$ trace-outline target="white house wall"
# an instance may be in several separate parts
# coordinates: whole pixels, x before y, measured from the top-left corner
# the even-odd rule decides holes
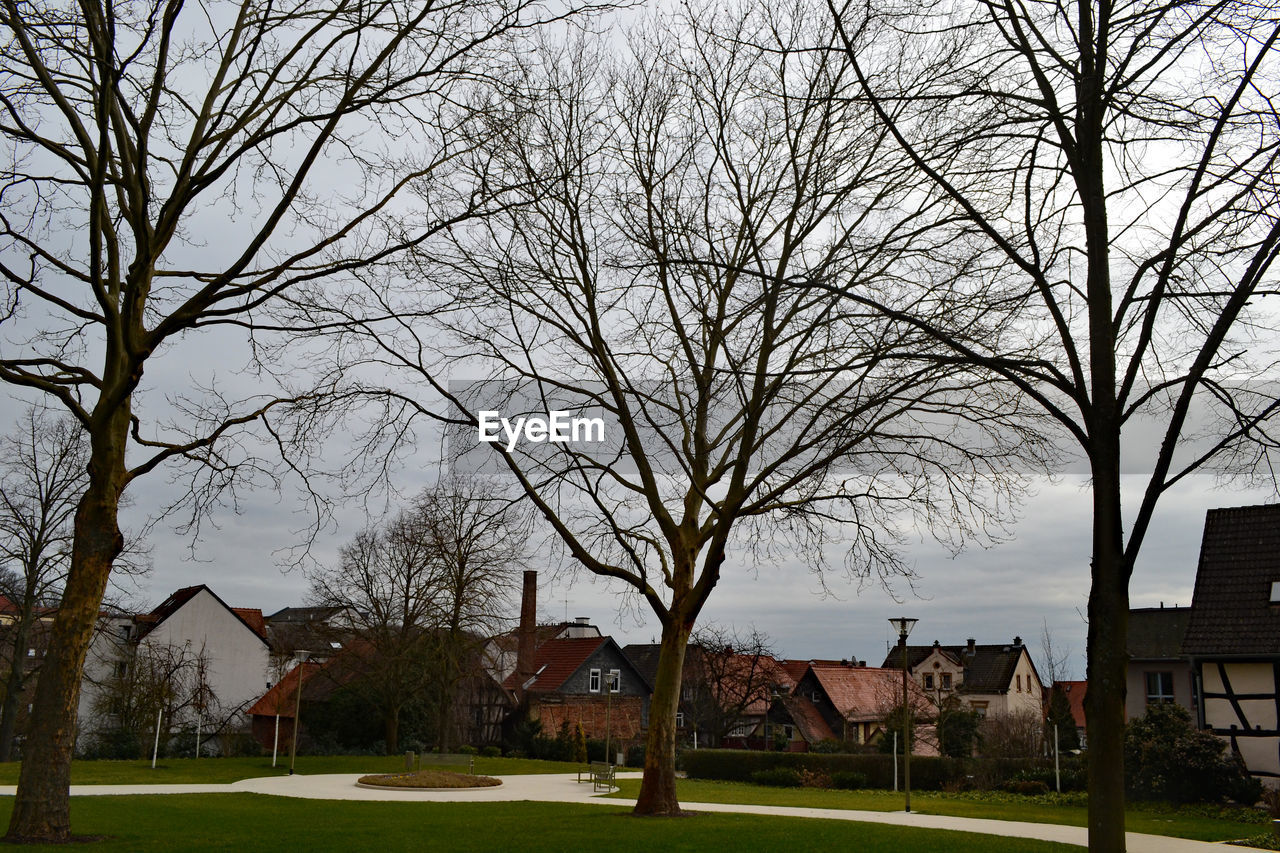
[[[1264,777],[1273,785],[1280,779],[1280,720],[1277,715],[1277,664],[1270,662],[1226,662],[1206,661],[1201,664],[1201,683],[1205,726],[1229,741],[1240,754],[1251,773]]]
[[[204,654],[208,662],[207,682],[224,713],[244,709],[264,693],[269,679],[269,652],[266,643],[240,619],[206,590],[201,590],[174,613],[160,623],[141,640],[139,645],[157,647],[166,646],[182,647],[189,644],[192,655]]]

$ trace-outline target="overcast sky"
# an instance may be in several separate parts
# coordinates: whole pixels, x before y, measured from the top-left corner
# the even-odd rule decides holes
[[[893,637],[886,619],[900,614],[920,619],[911,642],[957,644],[971,636],[981,643],[1003,643],[1021,635],[1039,661],[1042,626],[1047,625],[1058,649],[1070,649],[1069,668],[1074,677],[1084,678],[1085,612],[1088,591],[1090,497],[1081,477],[1074,475],[1038,485],[1036,495],[1024,503],[1013,540],[992,549],[972,549],[953,559],[930,540],[909,542],[906,553],[918,575],[914,588],[899,582],[891,593],[875,582],[859,587],[838,573],[827,576],[828,596],[798,560],[772,565],[727,565],[701,619],[742,628],[754,625],[771,637],[775,653],[788,658],[859,658],[879,666]],[[186,538],[159,524],[150,538],[155,568],[137,587],[136,603],[154,606],[176,588],[205,582],[232,606],[261,607],[265,613],[304,602],[307,584],[302,571],[282,571],[277,553],[296,544],[299,521],[275,494],[256,493],[243,504],[239,516],[229,511],[216,517],[193,561]],[[1132,579],[1132,606],[1187,605],[1191,599],[1205,511],[1210,508],[1265,502],[1265,491],[1217,489],[1209,476],[1190,478],[1164,499]],[[545,619],[587,617],[621,643],[657,641],[658,623],[622,593],[622,588],[581,571],[556,577],[546,569],[540,573],[539,614]],[[353,510],[344,516],[340,529],[325,535],[318,544],[319,558],[333,561],[336,549],[363,524],[364,514]],[[164,490],[162,479],[138,483],[133,512],[153,511]],[[1132,475],[1126,478],[1131,504],[1143,478]]]

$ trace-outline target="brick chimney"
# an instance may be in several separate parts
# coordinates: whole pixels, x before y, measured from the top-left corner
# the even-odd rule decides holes
[[[537,576],[536,570],[526,570],[523,574],[523,586],[517,650],[516,672],[521,686],[536,674],[534,669],[536,646],[536,598]]]

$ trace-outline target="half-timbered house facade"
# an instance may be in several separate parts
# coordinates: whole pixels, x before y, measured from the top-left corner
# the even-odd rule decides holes
[[[1210,510],[1207,515],[1190,616],[1181,651],[1191,662],[1198,698],[1198,723],[1227,740],[1252,773],[1273,786],[1280,785],[1280,506],[1270,505]]]

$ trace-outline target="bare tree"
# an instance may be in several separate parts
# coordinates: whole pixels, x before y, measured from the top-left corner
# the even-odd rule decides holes
[[[390,754],[398,751],[400,715],[406,706],[424,696],[431,638],[427,630],[437,590],[432,553],[416,530],[414,520],[404,512],[381,528],[365,528],[341,551],[338,565],[310,572],[311,600],[317,606],[347,606],[354,635],[343,645],[348,668],[357,671],[365,694],[382,714],[386,748]]]
[[[451,721],[449,707],[483,636],[495,626],[505,608],[515,568],[520,567],[527,533],[524,515],[480,482],[454,478],[424,492],[412,506],[382,526],[365,529],[342,551],[338,566],[311,572],[312,599],[316,605],[346,607],[353,636],[345,643],[346,669],[355,671],[365,693],[382,712],[387,752],[398,752],[400,717],[407,706],[426,702],[434,712],[437,735],[443,746],[448,740]]]
[[[740,721],[751,706],[758,704],[767,708],[774,688],[785,680],[785,674],[771,652],[769,637],[754,627],[742,635],[730,627],[709,623],[697,629],[691,636],[691,647],[686,663],[688,670],[683,683],[692,690],[686,704],[706,743],[713,747],[720,746],[727,733]]]
[[[1072,655],[1072,648],[1056,642],[1045,618],[1042,622],[1041,641],[1041,657],[1039,671],[1044,675],[1044,684],[1051,686],[1066,678],[1069,672],[1069,661]]]
[[[0,761],[9,761],[17,719],[28,681],[39,669],[27,667],[27,656],[37,619],[55,606],[70,561],[72,517],[86,481],[87,449],[79,426],[31,407],[13,431],[0,440],[0,558],[18,571],[0,575],[0,591],[14,607],[14,622],[6,627],[5,650],[9,653],[8,672],[0,715]]]
[[[908,573],[895,551],[901,524],[915,523],[951,545],[993,531],[994,503],[1013,489],[1008,454],[1035,454],[1037,443],[1003,429],[1015,400],[987,399],[964,371],[912,356],[920,340],[910,326],[841,308],[841,298],[795,287],[798,280],[855,281],[870,289],[896,286],[881,271],[910,244],[911,214],[886,215],[912,195],[860,104],[842,96],[850,84],[837,51],[801,49],[834,44],[831,26],[800,5],[698,13],[641,26],[624,52],[581,43],[547,45],[510,85],[519,93],[512,129],[471,159],[483,185],[509,187],[503,211],[416,252],[410,280],[446,281],[459,295],[453,303],[379,282],[331,322],[348,336],[339,370],[394,370],[426,387],[420,395],[403,385],[382,396],[397,416],[441,417],[433,398],[448,400],[458,443],[476,444],[482,410],[515,416],[560,411],[582,416],[578,441],[548,440],[547,422],[515,439],[479,446],[454,464],[495,464],[513,477],[578,566],[622,584],[657,616],[662,632],[637,814],[676,815],[674,749],[685,649],[700,613],[727,566],[759,556],[798,553],[822,578],[824,543],[845,541],[849,576],[889,578]],[[442,379],[457,364],[478,381],[449,384]],[[586,435],[594,415],[600,418],[600,441]]]
[[[433,663],[429,683],[438,746],[443,753],[456,744],[450,742],[456,723],[454,712],[462,682],[473,675],[485,640],[499,630],[518,576],[529,551],[530,516],[525,508],[503,496],[490,480],[453,476],[424,491],[416,500],[412,511],[418,523],[418,530],[433,557],[437,591],[431,621],[428,625],[433,641]]]
[[[895,304],[877,303],[890,316],[911,321],[949,348],[953,357],[981,366],[1040,406],[1083,452],[1093,494],[1091,586],[1088,607],[1089,849],[1110,853],[1124,850],[1123,736],[1128,592],[1131,573],[1161,496],[1192,472],[1213,463],[1239,468],[1265,462],[1274,442],[1262,423],[1275,410],[1276,396],[1244,382],[1268,369],[1269,329],[1250,305],[1271,292],[1280,228],[1276,166],[1280,145],[1275,118],[1277,10],[1275,3],[1061,0],[1030,4],[982,1],[897,12],[860,5],[831,3],[859,83],[885,128],[914,162],[920,192],[950,206],[950,217],[940,215],[952,254],[916,271],[917,291]],[[1122,515],[1121,474],[1127,464],[1142,469],[1145,482],[1137,507]],[[1198,436],[1192,413],[1222,421]],[[870,307],[878,301],[850,287],[851,304]]]
[[[283,447],[286,471],[304,464],[303,436],[282,427],[274,417],[284,401],[315,398],[269,380],[306,360],[254,348],[247,357],[264,393],[239,395],[219,377],[216,389],[195,378],[186,394],[164,400],[142,380],[145,371],[209,326],[230,326],[234,343],[266,306],[300,283],[358,273],[471,210],[473,198],[461,181],[444,177],[454,157],[476,141],[468,105],[451,93],[457,80],[481,80],[511,34],[572,12],[571,5],[543,5],[535,0],[451,0],[406,6],[381,0],[300,0],[290,3],[155,0],[139,3],[4,0],[0,5],[0,125],[6,160],[0,168],[0,275],[4,282],[0,379],[63,405],[89,436],[88,483],[76,514],[71,568],[35,699],[36,712],[8,834],[10,840],[66,841],[69,832],[68,787],[76,692],[99,601],[123,541],[117,522],[120,497],[131,482],[169,461],[189,461],[204,478],[193,481],[187,504],[196,514],[227,490],[273,472],[244,433],[259,422],[267,448]]]
[[[100,684],[92,703],[97,725],[89,734],[90,742],[109,743],[112,750],[131,752],[133,757],[142,758],[150,755],[154,737],[160,736],[161,745],[166,747],[174,729],[194,726],[197,719],[219,721],[211,727],[216,731],[222,727],[223,718],[217,698],[208,686],[208,655],[205,649],[193,650],[190,645],[157,644],[145,642],[127,648],[128,653],[117,662],[109,678]],[[124,757],[112,751],[111,757]]]

